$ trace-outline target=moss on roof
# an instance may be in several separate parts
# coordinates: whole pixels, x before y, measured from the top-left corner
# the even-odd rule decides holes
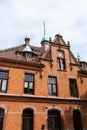
[[[9,48],[8,49],[0,50],[0,53],[5,53],[10,51],[15,50],[22,46],[22,45],[18,46]]]

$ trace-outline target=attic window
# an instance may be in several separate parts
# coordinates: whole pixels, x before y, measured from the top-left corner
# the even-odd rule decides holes
[[[31,59],[32,58],[32,54],[27,52],[26,52],[23,54],[26,59]]]
[[[62,51],[58,51],[58,57],[60,58],[64,58],[64,52]]]
[[[32,58],[31,54],[30,53],[26,53],[26,58]]]
[[[62,51],[58,50],[58,59],[57,57],[58,61],[57,59],[58,65],[58,70],[65,70],[65,60],[64,51],[60,50]]]

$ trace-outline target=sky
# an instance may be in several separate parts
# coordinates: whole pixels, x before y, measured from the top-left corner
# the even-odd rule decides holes
[[[60,34],[62,35],[65,42],[70,41],[71,49],[76,58],[78,54],[80,55],[81,59],[87,61],[87,0],[0,0],[0,50],[23,44],[24,44],[24,41],[25,37],[29,37],[30,39],[30,44],[36,46],[41,46],[40,43],[44,33],[43,22],[44,21],[45,21],[46,31],[46,35],[49,39],[50,36],[52,39],[53,40],[56,34]]]

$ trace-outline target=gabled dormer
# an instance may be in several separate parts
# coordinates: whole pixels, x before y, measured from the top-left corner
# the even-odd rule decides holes
[[[87,69],[87,63],[84,61],[80,61],[81,68],[83,69]]]
[[[80,68],[78,71],[78,73],[81,79],[83,77],[87,78],[87,62],[85,61],[83,61],[83,60],[78,53],[77,59],[80,65],[79,69]]]
[[[27,59],[31,59],[33,57],[32,52],[32,50],[29,44],[30,39],[29,38],[25,38],[25,46],[22,52],[23,52],[23,56]]]

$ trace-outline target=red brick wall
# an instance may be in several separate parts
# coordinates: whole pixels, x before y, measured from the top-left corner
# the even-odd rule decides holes
[[[43,63],[45,64],[45,68],[43,68],[42,75],[42,80],[40,77],[40,71],[36,70],[31,70],[31,68],[24,66],[21,65],[22,68],[21,69],[19,64],[17,69],[17,65],[13,67],[11,67],[11,64],[6,65],[9,67],[3,67],[0,63],[0,69],[3,70],[9,70],[9,79],[8,83],[7,94],[16,94],[20,95],[20,96],[24,94],[24,76],[25,72],[29,73],[33,73],[35,76],[34,96],[41,96],[50,97],[48,94],[48,76],[56,76],[57,78],[58,99],[60,97],[65,99],[68,98],[73,98],[70,96],[69,83],[69,78],[76,78],[77,80],[77,84],[78,88],[79,98],[87,98],[87,78],[83,78],[83,83],[81,83],[81,80],[79,76],[78,78],[77,72],[79,68],[77,66],[73,66],[72,72],[70,69],[70,65],[69,64],[70,62],[68,49],[64,48],[63,49],[65,53],[66,65],[66,71],[58,71],[57,66],[57,51],[58,47],[57,46],[53,46],[52,49],[52,53],[53,65],[54,66],[50,67],[50,62],[44,60]],[[54,102],[52,103],[46,103],[40,102],[42,103],[28,102],[14,102],[8,101],[10,102],[0,101],[0,107],[4,108],[5,110],[5,115],[3,125],[3,130],[22,130],[22,113],[24,108],[32,108],[34,111],[34,130],[40,130],[42,124],[45,124],[46,128],[44,129],[47,130],[47,111],[50,109],[57,109],[61,111],[61,115],[63,122],[64,128],[67,129],[73,128],[73,117],[72,113],[73,109],[78,108],[80,109],[82,116],[82,121],[83,127],[87,129],[87,107],[86,103],[85,106],[83,105],[68,104],[55,104]]]

